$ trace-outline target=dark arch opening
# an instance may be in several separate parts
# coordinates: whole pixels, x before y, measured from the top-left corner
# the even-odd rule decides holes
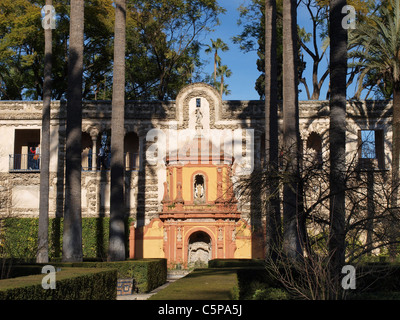
[[[319,134],[315,132],[311,132],[311,133],[308,138],[306,144],[307,149],[312,149],[314,152],[314,158],[313,160],[315,165],[319,168],[321,168],[323,163],[322,156],[322,138]]]
[[[205,232],[201,231],[197,231],[192,234],[189,238],[188,243],[188,266],[194,266],[203,267],[208,265],[208,261],[212,258],[212,248],[211,237]]]

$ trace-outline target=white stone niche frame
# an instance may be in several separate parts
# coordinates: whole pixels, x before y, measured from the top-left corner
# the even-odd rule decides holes
[[[195,113],[196,107],[196,99],[201,98],[201,109],[203,117],[201,122],[204,130],[210,129],[220,118],[222,100],[220,95],[217,90],[210,85],[203,83],[193,83],[183,88],[176,97],[176,108],[178,123],[178,127],[181,128],[195,129],[196,123],[196,117]]]

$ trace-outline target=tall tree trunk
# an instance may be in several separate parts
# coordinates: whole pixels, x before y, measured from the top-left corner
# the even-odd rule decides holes
[[[338,279],[345,260],[345,185],[346,157],[345,153],[346,133],[346,86],[347,64],[347,30],[342,27],[342,21],[344,17],[342,13],[342,9],[346,4],[346,0],[330,0],[330,11],[329,15],[330,35],[330,122],[329,134],[330,154],[330,224],[329,247],[333,279]]]
[[[47,263],[49,259],[48,252],[48,231],[49,219],[48,215],[49,211],[49,173],[50,151],[50,119],[52,72],[52,31],[50,23],[52,21],[44,21],[50,25],[44,25],[45,46],[44,69],[43,98],[42,123],[42,135],[40,147],[40,192],[39,215],[38,242],[37,263]],[[52,6],[52,0],[46,0],[46,6]],[[45,15],[49,15],[47,11]]]
[[[393,111],[392,130],[392,182],[391,201],[392,213],[393,217],[399,217],[398,201],[400,176],[399,178],[400,152],[400,87],[400,83],[394,81],[393,100],[392,113]],[[389,230],[390,236],[390,240],[393,244],[389,245],[389,256],[392,261],[395,259],[396,253],[396,249],[397,245],[395,242],[397,237],[398,231],[396,231],[395,224],[391,223]],[[394,219],[396,222],[396,218]]]
[[[265,3],[265,92],[265,146],[266,164],[273,173],[278,171],[278,92],[277,69],[277,40],[276,17],[276,0],[266,0]],[[279,187],[279,183],[276,178],[272,180],[268,187],[267,193],[266,224],[266,234],[267,238],[266,247],[266,253],[268,257],[276,258],[276,253],[280,250],[281,232],[281,217],[279,199],[279,193],[275,192]]]
[[[283,104],[283,140],[288,178],[288,182],[284,184],[283,197],[283,242],[284,250],[288,258],[295,259],[301,254],[300,240],[298,226],[298,201],[299,149],[300,145],[299,124],[298,93],[297,58],[297,11],[296,0],[284,0],[283,3]]]
[[[110,235],[108,260],[113,261],[125,260],[125,226],[124,222],[125,218],[124,191],[124,175],[125,171],[124,164],[124,119],[125,97],[125,50],[126,42],[125,38],[126,28],[126,0],[115,0],[116,7],[115,14],[114,62],[113,89],[112,101],[111,146],[111,188],[110,211]]]
[[[222,73],[221,77],[220,92],[222,98],[223,95],[224,81],[224,77]]]
[[[71,0],[69,53],[68,70],[67,112],[66,149],[66,174],[64,222],[63,241],[63,261],[82,261],[83,257],[82,248],[82,229],[81,206],[81,150],[82,128],[82,86],[83,64],[84,28],[84,0]]]
[[[217,68],[217,56],[218,58],[217,49],[214,54],[214,86],[216,86],[216,82]]]

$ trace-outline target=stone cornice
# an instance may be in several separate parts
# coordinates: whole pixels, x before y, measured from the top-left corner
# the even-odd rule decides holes
[[[150,120],[165,121],[172,121],[177,119],[176,101],[126,101],[125,116],[127,120],[136,121]],[[263,121],[264,117],[264,101],[258,100],[225,100],[221,102],[220,121],[241,120],[252,120]],[[43,101],[0,101],[0,120],[41,120]],[[392,114],[392,100],[368,100],[366,101],[348,101],[347,106],[347,113],[349,118],[391,118]],[[83,120],[110,120],[112,111],[111,101],[96,100],[98,101],[84,101],[82,113]],[[307,101],[299,101],[299,108],[300,118],[323,118],[329,116],[329,101],[314,101],[311,100]],[[62,101],[52,101],[51,106],[51,119],[65,120],[66,114],[66,100]],[[279,107],[279,117],[281,117],[282,104],[280,102]]]

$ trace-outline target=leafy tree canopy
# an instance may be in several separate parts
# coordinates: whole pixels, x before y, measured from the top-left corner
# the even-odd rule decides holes
[[[400,2],[397,0],[382,1],[367,15],[360,21],[358,21],[357,27],[349,32],[349,57],[351,61],[350,65],[359,69],[358,87],[354,98],[359,99],[363,90],[368,89],[367,96],[373,91],[378,98],[390,99],[392,97],[395,87],[400,88],[400,61],[399,57],[400,47]]]
[[[128,8],[127,12],[126,89],[127,99],[166,99],[174,96],[181,87],[199,76],[202,64],[199,58],[201,36],[210,31],[219,23],[218,15],[226,11],[213,0],[164,0],[144,1],[132,0],[127,2]],[[1,0],[0,5],[0,99],[14,100],[29,99],[42,99],[43,85],[44,35],[41,21],[42,17],[41,10],[46,1],[14,0]],[[84,23],[85,37],[83,95],[83,99],[111,99],[112,80],[114,17],[113,0],[85,0],[85,19]],[[52,99],[60,99],[65,97],[67,85],[69,26],[69,1],[61,0],[53,3],[56,13],[56,27],[53,31],[53,78]]]

